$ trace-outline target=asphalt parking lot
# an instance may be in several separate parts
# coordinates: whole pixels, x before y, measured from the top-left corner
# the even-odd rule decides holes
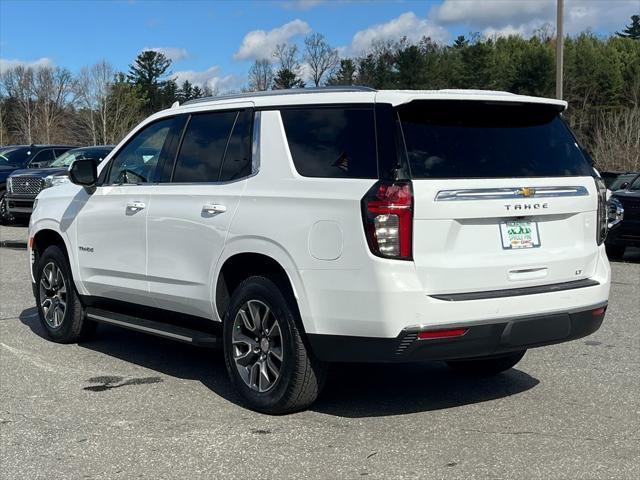
[[[220,352],[195,348],[102,325],[95,339],[79,345],[59,345],[47,341],[39,324],[29,283],[25,228],[0,227],[0,470],[2,479],[113,478],[376,478],[493,478],[640,479],[640,250],[629,251],[624,262],[614,263],[610,306],[602,328],[592,336],[570,343],[529,351],[517,368],[491,379],[474,379],[452,375],[443,364],[407,365],[335,365],[323,395],[309,411],[274,418],[243,409],[229,384]]]

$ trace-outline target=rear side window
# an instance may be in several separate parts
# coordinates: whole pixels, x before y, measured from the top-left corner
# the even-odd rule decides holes
[[[408,155],[412,178],[490,178],[523,177],[592,176],[592,169],[568,128],[561,119],[555,109],[548,106],[513,104],[488,104],[480,102],[459,102],[420,101],[399,107],[398,111]]]
[[[377,168],[375,128],[373,107],[324,107],[309,108],[281,109],[281,114],[293,161],[296,169],[300,175],[311,177],[338,178],[378,178]]]
[[[251,156],[251,111],[245,110],[239,112],[227,147],[220,175],[220,182],[231,181],[248,176],[252,173]]]
[[[187,125],[182,144],[177,160],[173,177],[173,182],[218,182],[220,170],[228,140],[238,112],[230,111],[198,114],[192,115]]]

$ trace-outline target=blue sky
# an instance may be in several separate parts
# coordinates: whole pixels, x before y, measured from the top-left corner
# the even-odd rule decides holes
[[[373,40],[397,39],[404,35],[416,40],[425,34],[445,44],[460,34],[479,32],[486,36],[516,33],[526,36],[545,23],[555,24],[555,0],[435,0],[431,1],[403,0],[375,1],[358,0],[226,1],[189,0],[179,1],[133,0],[112,1],[0,0],[0,68],[5,69],[17,64],[62,66],[74,71],[104,58],[123,72],[140,51],[146,48],[159,49],[173,59],[172,74],[180,80],[186,79],[219,87],[221,91],[240,88],[246,81],[246,74],[254,59],[267,56],[277,43],[291,42],[300,44],[307,32],[321,32],[344,55],[358,55]],[[640,0],[566,0],[566,29],[571,35],[588,28],[601,35],[607,35],[623,27],[633,13],[640,13]]]

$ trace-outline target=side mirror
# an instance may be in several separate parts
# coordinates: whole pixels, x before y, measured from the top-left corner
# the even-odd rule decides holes
[[[625,189],[629,186],[629,182],[624,182],[619,186],[619,190],[623,190]]]
[[[91,194],[94,191],[96,186],[98,177],[97,170],[97,162],[93,159],[78,159],[72,163],[69,169],[69,177],[72,183],[85,187]]]

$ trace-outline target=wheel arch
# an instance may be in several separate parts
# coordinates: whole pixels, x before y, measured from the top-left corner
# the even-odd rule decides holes
[[[76,260],[70,247],[70,243],[64,234],[59,231],[56,227],[57,225],[51,222],[43,222],[41,221],[37,227],[31,226],[29,230],[29,247],[30,251],[33,256],[32,261],[32,280],[35,279],[33,269],[37,263],[39,257],[49,245],[55,245],[59,246],[68,260],[74,282],[77,286],[78,274]]]
[[[218,263],[213,284],[213,293],[212,297],[213,309],[219,320],[223,320],[224,314],[234,290],[245,279],[253,275],[264,275],[279,281],[280,285],[287,290],[295,300],[302,320],[303,331],[313,331],[312,320],[310,316],[302,282],[294,262],[281,248],[275,246],[270,242],[258,249],[255,240],[251,248],[246,244],[244,250],[239,244],[225,252]]]

